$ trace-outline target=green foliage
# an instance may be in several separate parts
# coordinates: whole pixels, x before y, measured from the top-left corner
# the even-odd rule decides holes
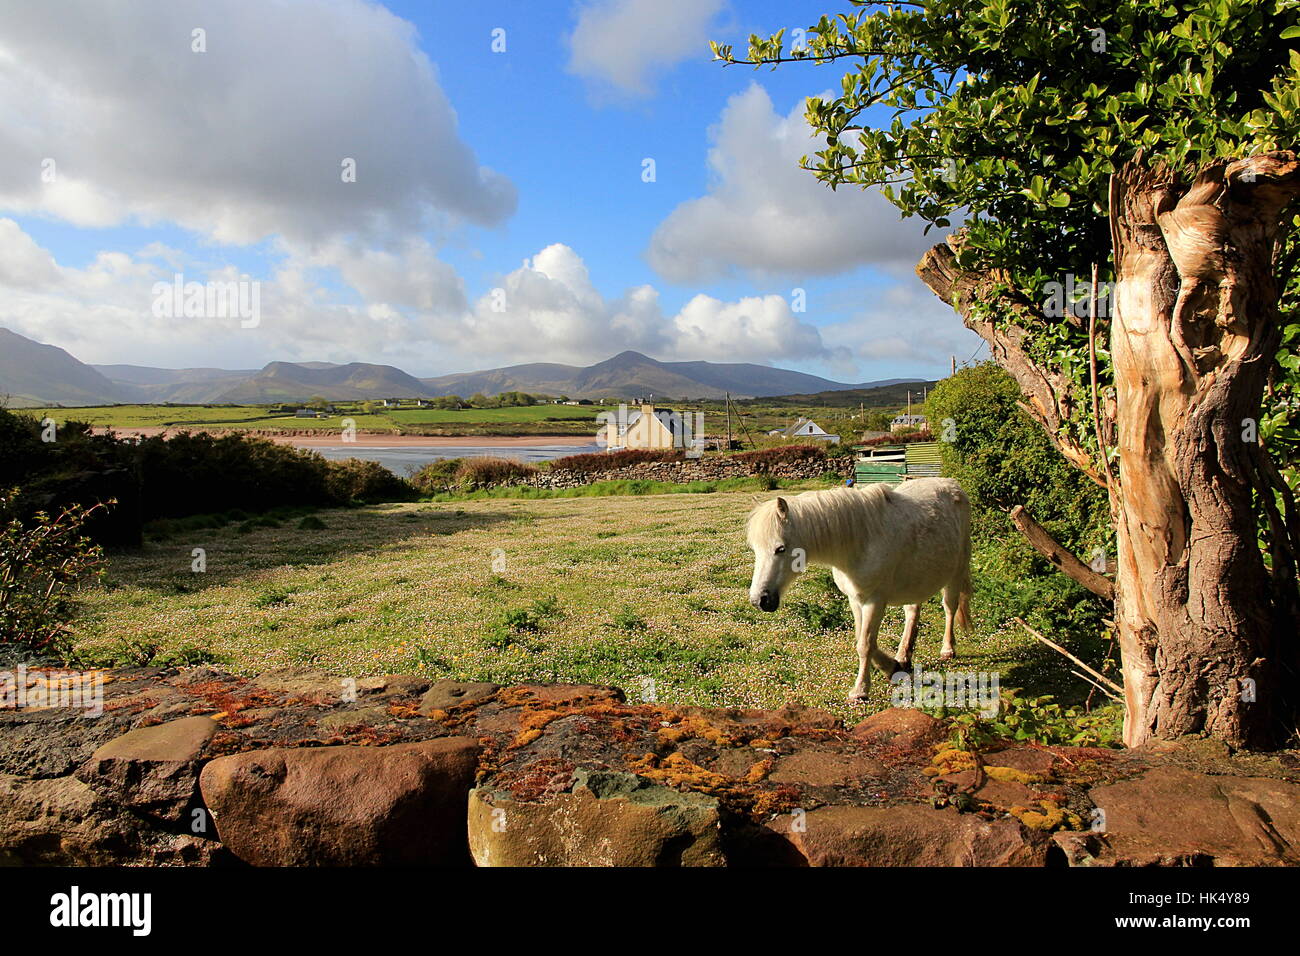
[[[951,713],[944,707],[935,712],[939,717],[951,717],[954,733],[953,744],[962,749],[976,751],[1008,740],[1032,742],[1039,744],[1102,747],[1119,747],[1122,743],[1122,709],[1116,705],[1108,705],[1091,711],[1063,707],[1048,696],[1024,697],[1015,690],[1002,691],[997,715],[987,719],[976,710],[959,710]]]
[[[82,507],[74,504],[54,514],[39,511],[25,519],[19,516],[19,491],[15,488],[0,492],[0,644],[17,644],[33,650],[62,650],[62,642],[76,609],[71,591],[83,579],[102,575],[103,551],[82,532],[89,517],[103,506]]]
[[[1016,533],[1004,513],[1017,504],[1023,505],[1056,539],[1076,553],[1087,554],[1095,546],[1106,547],[1110,537],[1106,492],[1061,457],[1042,428],[1019,407],[1021,396],[1015,381],[992,361],[963,369],[937,385],[926,403],[926,415],[940,436],[944,475],[957,479],[971,498],[976,538],[996,538]]]
[[[886,5],[852,1],[864,10],[819,19],[802,50],[786,51],[783,33],[752,38],[745,58],[715,43],[715,54],[726,63],[852,62],[832,97],[808,99],[806,118],[826,144],[803,164],[826,184],[877,187],[904,213],[943,230],[961,218],[967,234],[958,258],[965,268],[1001,271],[1004,294],[1034,309],[1044,302],[1048,283],[1086,276],[1096,263],[1103,282],[1111,281],[1108,188],[1110,176],[1139,153],[1178,169],[1300,145],[1300,3],[1295,0],[1065,0],[1045,5],[1035,0],[942,0]],[[1295,489],[1300,445],[1300,331],[1300,214],[1293,214],[1280,236],[1275,268],[1284,281],[1279,310],[1286,331],[1265,410],[1263,433]],[[1031,314],[1029,348],[1036,362],[1060,369],[1075,385],[1071,418],[1061,425],[1087,450],[1097,448],[1088,421],[1086,323]],[[1104,338],[1098,356],[1101,388],[1112,382]]]
[[[1006,514],[1010,508],[1019,503],[1061,544],[1087,562],[1096,547],[1113,554],[1106,493],[1061,457],[1042,428],[1019,407],[1020,393],[1011,377],[990,361],[963,370],[938,384],[927,400],[926,413],[942,440],[943,474],[959,481],[972,501],[974,606],[994,610],[1002,623],[1017,617],[1072,644],[1100,633],[1105,603],[1062,574],[1027,543]]]

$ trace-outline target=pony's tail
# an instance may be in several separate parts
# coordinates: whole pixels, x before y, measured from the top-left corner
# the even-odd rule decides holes
[[[968,553],[962,575],[959,595],[958,606],[955,617],[958,625],[967,636],[971,635],[973,629],[970,614],[969,605],[973,592],[970,570],[970,559]]]

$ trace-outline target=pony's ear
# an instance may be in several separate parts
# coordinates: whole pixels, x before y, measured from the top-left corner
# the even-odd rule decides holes
[[[779,517],[783,520],[788,517],[789,510],[787,501],[782,497],[778,497],[776,500],[776,510]]]

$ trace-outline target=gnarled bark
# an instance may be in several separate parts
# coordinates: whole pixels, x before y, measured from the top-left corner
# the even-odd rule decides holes
[[[1280,337],[1273,255],[1286,206],[1300,193],[1300,164],[1293,153],[1281,152],[1207,165],[1192,175],[1134,160],[1112,179],[1110,212],[1117,284],[1110,334],[1116,393],[1115,419],[1120,475],[1109,484],[1099,464],[1059,428],[1073,410],[1071,385],[1060,373],[1035,362],[1025,347],[1032,307],[996,292],[1001,277],[962,271],[950,243],[930,249],[916,269],[923,281],[961,313],[966,325],[989,342],[995,359],[1014,377],[1027,398],[1026,408],[1047,430],[1064,455],[1110,491],[1117,529],[1116,619],[1125,679],[1125,740],[1131,747],[1149,740],[1203,732],[1238,746],[1275,746],[1293,732],[1300,682],[1296,564],[1300,538],[1293,501],[1256,433],[1264,387]],[[1256,541],[1256,507],[1262,503],[1270,528],[1272,570],[1266,565]],[[982,318],[971,309],[977,302],[997,310],[997,322]],[[1285,515],[1274,505],[1274,490],[1288,503]]]
[[[1279,153],[1205,166],[1189,182],[1167,167],[1130,163],[1115,178],[1111,213],[1117,281],[1111,343],[1117,399],[1120,473],[1116,620],[1125,678],[1127,744],[1203,731],[1237,745],[1267,745],[1284,739],[1292,715],[1296,657],[1295,578],[1285,567],[1270,576],[1256,542],[1256,492],[1272,500],[1272,488],[1263,483],[1257,428],[1265,382],[1280,336],[1272,255],[1282,209],[1300,189],[1300,165],[1291,153]]]

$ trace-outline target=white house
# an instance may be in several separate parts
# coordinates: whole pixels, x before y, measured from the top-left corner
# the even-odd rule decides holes
[[[686,434],[695,422],[685,420],[690,418],[690,413],[676,413],[668,409],[656,409],[652,404],[642,404],[640,410],[632,412],[621,422],[612,413],[601,413],[601,417],[607,421],[603,435],[608,450],[637,449],[663,449],[680,448],[692,451],[702,446],[703,433]]]
[[[891,421],[891,432],[897,432],[910,429],[923,429],[927,427],[928,423],[928,419],[923,415],[911,414],[902,414],[894,417]]]
[[[813,420],[800,417],[795,423],[785,429],[772,432],[770,434],[792,439],[799,438],[826,441],[832,444],[838,444],[840,440],[840,435],[828,433]]]

